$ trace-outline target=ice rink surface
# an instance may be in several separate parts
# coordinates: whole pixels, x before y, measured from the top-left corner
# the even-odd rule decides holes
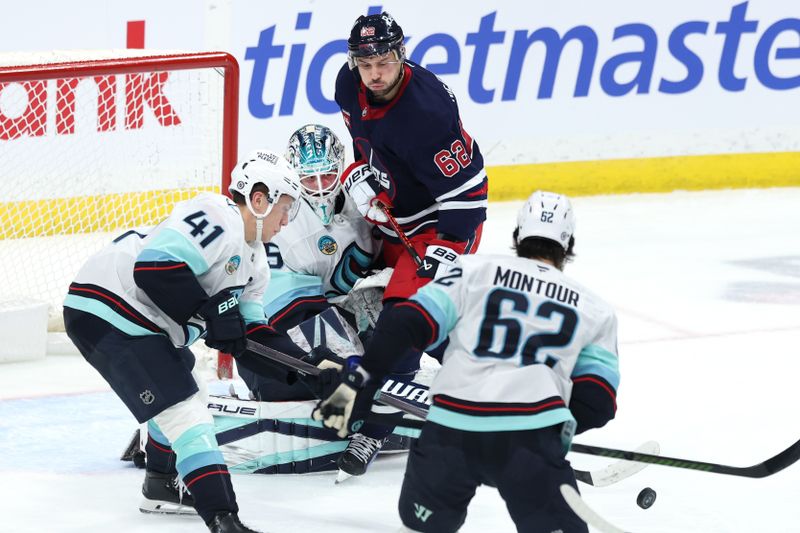
[[[577,216],[576,259],[565,271],[609,301],[618,310],[621,371],[617,418],[606,427],[580,436],[575,441],[631,450],[646,440],[658,440],[664,455],[742,466],[763,461],[800,439],[800,417],[797,413],[800,354],[800,189],[772,189],[576,198],[574,204]],[[135,422],[97,374],[78,356],[50,356],[39,362],[0,364],[0,531],[12,533],[33,531],[143,533],[205,531],[200,519],[145,515],[137,511],[143,472],[117,460],[135,427]],[[606,489],[581,486],[584,498],[600,514],[623,529],[640,533],[786,533],[800,531],[800,463],[765,479],[748,479],[655,466]],[[334,487],[334,473],[305,476],[242,475],[233,477],[244,523],[268,532],[393,532],[401,526],[395,508],[406,459],[401,455],[378,460],[367,475]],[[496,490],[485,488],[475,495],[463,533],[515,531]],[[520,202],[490,204],[480,253],[510,253],[510,236]],[[658,491],[658,499],[650,510],[639,509],[634,500],[646,485]],[[586,469],[604,466],[609,460],[570,454],[574,467]]]

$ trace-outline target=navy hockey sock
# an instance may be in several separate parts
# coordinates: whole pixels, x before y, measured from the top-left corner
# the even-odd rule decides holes
[[[238,513],[238,507],[229,472],[225,464],[213,464],[201,467],[188,473],[183,479],[184,483],[194,498],[195,509],[207,524],[211,522],[217,514],[226,512]]]
[[[168,474],[176,474],[176,456],[170,445],[159,442],[154,439],[152,434],[148,433],[148,438],[145,446],[146,458],[146,466],[147,470]]]

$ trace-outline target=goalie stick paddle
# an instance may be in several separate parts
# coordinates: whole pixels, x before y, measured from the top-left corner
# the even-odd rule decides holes
[[[587,484],[600,487],[610,485],[628,477],[638,472],[645,467],[621,462],[617,462],[605,468],[595,471],[574,470],[576,479]],[[295,370],[311,375],[318,375],[321,371],[315,366],[284,353],[249,339],[247,339],[247,349],[264,357],[281,363]],[[427,410],[420,406],[381,391],[377,401],[424,420],[427,416]],[[647,442],[637,449],[657,454],[659,450],[658,442]]]
[[[571,448],[573,452],[627,460],[638,462],[701,471],[706,472],[753,478],[764,478],[780,471],[800,460],[800,441],[797,441],[782,452],[764,461],[751,466],[739,467],[714,463],[642,453],[588,445],[573,443]]]

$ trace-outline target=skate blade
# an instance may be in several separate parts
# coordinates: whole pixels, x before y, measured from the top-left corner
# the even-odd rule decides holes
[[[352,475],[340,469],[339,471],[338,469],[337,477],[335,481],[335,484],[339,484],[343,482],[352,477]]]
[[[185,515],[196,515],[197,513],[194,507],[170,502],[155,500],[143,499],[138,509],[143,513],[152,514]]]

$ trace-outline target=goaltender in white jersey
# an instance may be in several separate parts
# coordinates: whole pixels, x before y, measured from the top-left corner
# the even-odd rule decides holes
[[[373,225],[364,220],[348,196],[341,192],[340,178],[344,165],[344,147],[334,133],[327,127],[310,123],[296,130],[289,139],[286,156],[300,177],[302,199],[296,218],[268,246],[269,261],[273,271],[273,282],[264,301],[266,314],[272,318],[271,325],[286,319],[286,310],[310,300],[334,299],[347,294],[358,280],[367,276],[380,252],[382,242],[373,236]]]

